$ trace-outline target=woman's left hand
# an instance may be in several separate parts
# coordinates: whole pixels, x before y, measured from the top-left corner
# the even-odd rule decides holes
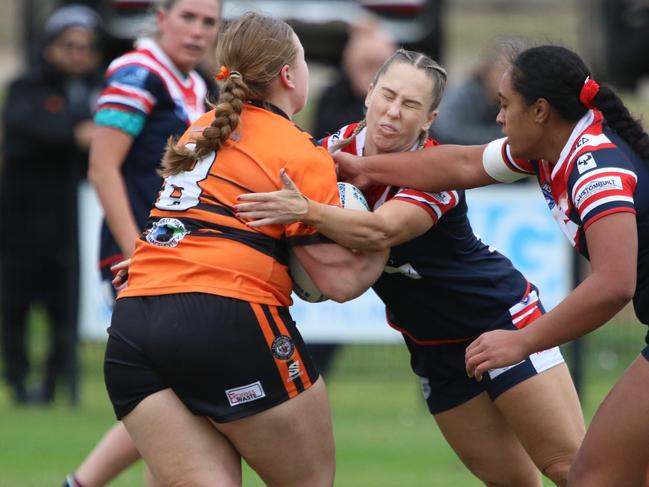
[[[253,193],[238,195],[237,200],[248,202],[237,204],[234,208],[238,217],[253,220],[245,223],[250,227],[258,227],[271,224],[290,224],[304,219],[308,212],[308,200],[286,173],[283,168],[280,172],[280,177],[284,189],[278,191],[263,193]]]
[[[132,260],[130,258],[119,262],[110,267],[114,277],[113,278],[112,283],[115,289],[119,291],[127,286],[128,274],[128,269]]]
[[[526,359],[530,353],[524,340],[524,334],[519,330],[494,330],[481,335],[468,346],[465,353],[465,360],[466,370],[469,377],[475,377],[479,382],[488,370],[517,364]]]

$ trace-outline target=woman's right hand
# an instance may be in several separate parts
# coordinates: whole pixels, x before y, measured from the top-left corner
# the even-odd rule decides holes
[[[303,220],[307,216],[309,204],[308,200],[286,173],[283,168],[279,174],[284,188],[278,191],[263,193],[253,193],[238,195],[237,200],[246,202],[237,204],[234,208],[239,218],[254,220],[245,223],[250,227],[258,227],[271,224],[289,224]]]
[[[361,165],[362,157],[353,155],[349,153],[341,151],[336,151],[332,156],[336,163],[336,167],[339,181],[343,181],[352,184],[361,190],[367,189],[371,184],[371,180],[364,175],[361,170]]]

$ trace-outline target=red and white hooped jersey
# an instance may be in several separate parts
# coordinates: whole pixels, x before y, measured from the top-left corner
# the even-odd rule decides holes
[[[506,172],[536,175],[543,194],[555,220],[572,245],[588,258],[588,253],[584,233],[592,223],[609,214],[623,212],[638,214],[637,202],[647,207],[647,195],[642,196],[638,202],[638,170],[646,171],[638,157],[620,137],[607,126],[601,113],[596,110],[591,110],[578,121],[556,163],[544,160],[528,161],[512,158],[507,142],[503,145],[501,167],[488,167],[488,172],[493,176],[504,181],[510,179]]]

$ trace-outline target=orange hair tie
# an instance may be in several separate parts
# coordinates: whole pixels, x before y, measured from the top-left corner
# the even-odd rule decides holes
[[[220,81],[221,81],[229,77],[231,73],[230,69],[225,66],[222,65],[220,68],[218,73],[215,78]]]

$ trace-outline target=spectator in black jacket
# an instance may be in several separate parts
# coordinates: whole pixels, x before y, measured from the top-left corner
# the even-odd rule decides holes
[[[87,162],[87,153],[93,128],[92,110],[103,81],[98,71],[99,55],[95,47],[98,18],[94,11],[85,6],[69,5],[54,12],[46,22],[40,60],[9,85],[2,117],[4,136],[4,164],[0,181],[0,218],[7,230],[0,242],[0,274],[2,343],[5,376],[18,403],[37,401],[47,403],[53,399],[56,383],[64,377],[68,385],[71,401],[76,402],[78,271],[77,186],[84,176]],[[50,327],[48,356],[42,386],[34,391],[27,391],[25,381],[29,366],[26,338],[28,313],[34,304],[39,304],[47,315]]]

